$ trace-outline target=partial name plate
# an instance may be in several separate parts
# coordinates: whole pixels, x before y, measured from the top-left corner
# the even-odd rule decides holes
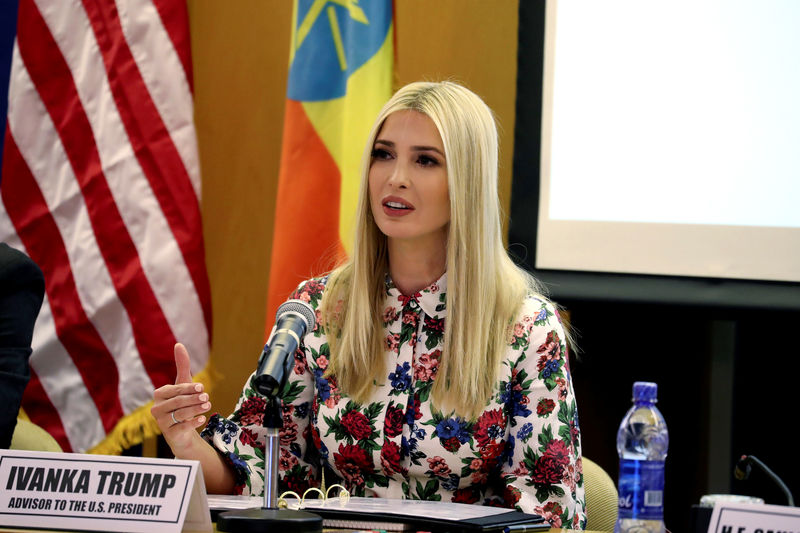
[[[800,531],[800,508],[787,506],[747,503],[723,502],[717,502],[714,507],[709,524],[708,533],[747,533],[792,532]]]
[[[212,531],[202,472],[198,461],[14,450],[0,450],[0,523],[2,527],[23,526],[27,528],[125,532],[138,533],[196,531]]]

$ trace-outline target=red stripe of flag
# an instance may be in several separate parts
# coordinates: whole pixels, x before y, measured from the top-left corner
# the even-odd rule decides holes
[[[103,172],[92,129],[81,103],[70,70],[38,10],[32,0],[21,0],[19,6],[18,44],[21,57],[36,88],[55,125],[82,192],[100,251],[105,261],[116,291],[130,318],[134,337],[142,362],[156,387],[173,381],[174,363],[166,356],[176,341],[142,268],[138,254],[114,200]],[[105,409],[105,404],[97,403],[100,410]],[[71,357],[77,355],[70,350]]]
[[[212,328],[210,288],[205,267],[205,256],[203,239],[197,228],[202,228],[199,200],[195,193],[185,166],[153,101],[124,37],[115,3],[102,0],[82,0],[103,57],[112,93],[134,152],[168,222],[182,253],[201,303],[210,341]],[[182,62],[188,58],[181,57]]]
[[[86,315],[80,300],[64,242],[43,195],[21,154],[15,141],[7,126],[2,170],[3,186],[0,192],[10,218],[31,259],[40,267],[44,275],[47,295],[59,339],[72,358],[92,399],[97,406],[106,432],[111,431],[116,423],[123,415],[123,410],[117,393],[119,378],[115,361],[94,326]]]
[[[23,398],[23,403],[26,407],[26,413],[33,423],[45,428],[54,437],[61,447],[63,451],[68,452],[73,451],[58,412],[53,405],[42,386],[38,376],[32,368],[31,371],[31,377],[24,391]]]
[[[192,69],[188,9],[185,1],[165,0],[152,0],[155,6],[162,22],[182,64],[190,90],[193,94],[193,71]]]

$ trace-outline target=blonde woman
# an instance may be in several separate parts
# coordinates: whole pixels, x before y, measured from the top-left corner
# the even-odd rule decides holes
[[[281,433],[280,483],[298,492],[319,483],[324,469],[326,483],[342,482],[354,495],[435,500],[505,506],[544,516],[554,527],[584,529],[586,519],[577,410],[568,365],[566,335],[553,304],[541,295],[535,281],[509,259],[502,242],[497,185],[498,150],[496,126],[491,111],[478,96],[456,83],[417,83],[401,88],[383,108],[370,135],[364,159],[353,258],[325,277],[304,282],[291,297],[307,301],[318,313],[317,327],[303,339],[292,375],[283,390],[284,424]],[[234,414],[227,419],[214,415],[200,437],[196,432],[210,406],[200,385],[190,383],[186,350],[177,345],[178,384],[156,390],[153,412],[176,456],[201,459],[209,491],[261,494],[264,474],[255,448],[264,447],[263,401],[248,380]]]

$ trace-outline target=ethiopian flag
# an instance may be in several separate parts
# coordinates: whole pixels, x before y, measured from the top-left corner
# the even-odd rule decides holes
[[[354,216],[358,196],[360,163],[369,131],[378,112],[391,95],[394,52],[391,0],[295,0],[287,94],[267,308],[267,333],[272,328],[277,308],[301,281],[330,270],[351,251]]]

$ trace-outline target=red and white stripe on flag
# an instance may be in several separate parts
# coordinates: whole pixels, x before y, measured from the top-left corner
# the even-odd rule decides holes
[[[0,240],[27,253],[45,273],[46,297],[34,330],[31,380],[24,394],[23,408],[28,416],[55,436],[65,450],[115,452],[143,437],[141,426],[153,427],[147,406],[155,388],[175,381],[173,343],[183,341],[192,357],[192,371],[197,374],[208,364],[211,324],[210,290],[205,266],[200,209],[200,176],[193,117],[192,80],[186,0],[20,0],[10,79],[8,116],[0,188]]]

